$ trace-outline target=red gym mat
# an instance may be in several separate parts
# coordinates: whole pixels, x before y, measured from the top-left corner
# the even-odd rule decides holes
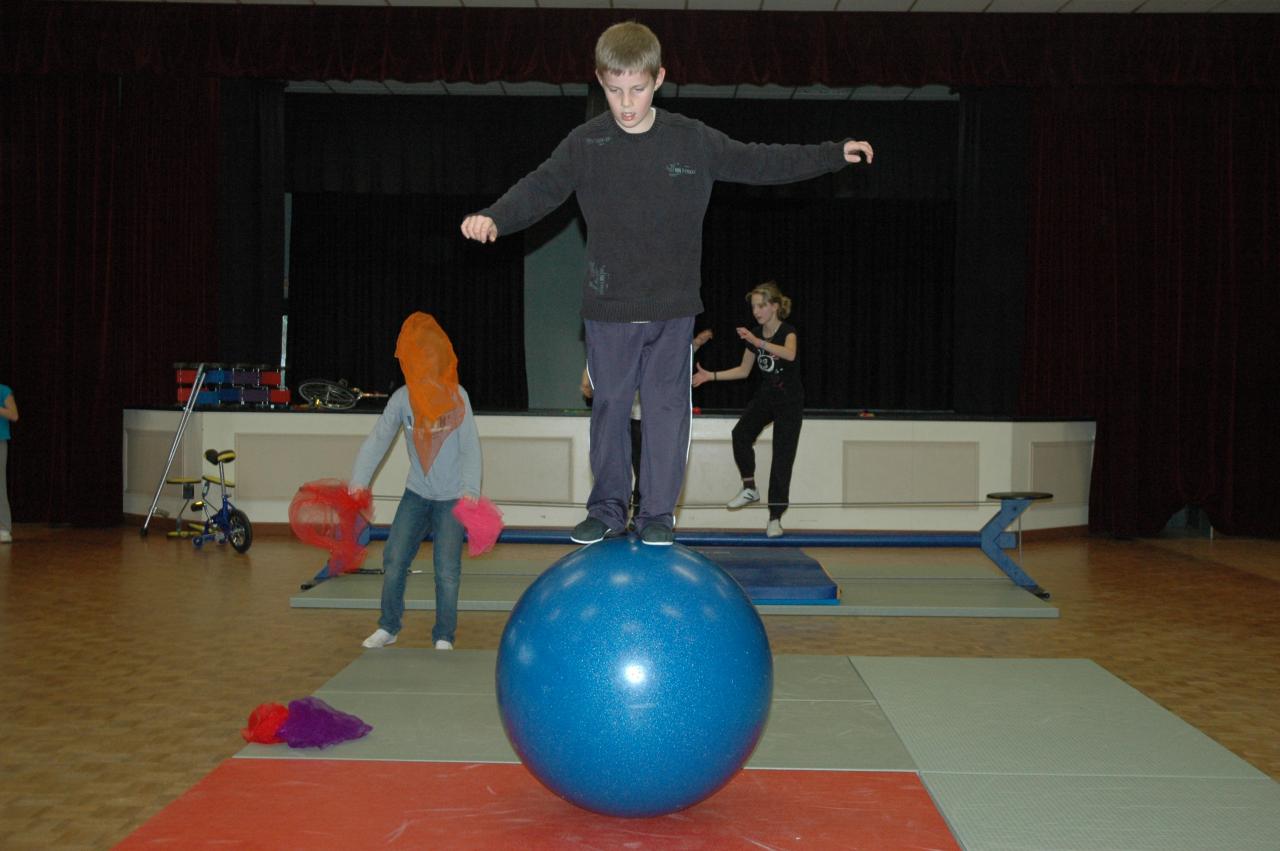
[[[117,846],[122,849],[169,848],[358,849],[362,848],[559,849],[570,847],[645,849],[801,848],[808,849],[960,849],[914,773],[771,770],[742,770],[722,791],[688,810],[653,819],[622,819],[595,815],[566,803],[545,789],[520,765],[496,764],[240,759],[228,760]]]

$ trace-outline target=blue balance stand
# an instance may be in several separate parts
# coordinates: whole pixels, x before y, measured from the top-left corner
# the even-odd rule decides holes
[[[1014,584],[1043,600],[1050,600],[1050,593],[1034,581],[1004,550],[1021,544],[1021,529],[1015,534],[1006,530],[1036,501],[1051,498],[1053,494],[1042,492],[998,492],[986,495],[988,499],[1001,502],[998,512],[977,532],[789,532],[781,537],[769,538],[760,533],[703,531],[676,532],[676,541],[690,547],[721,546],[824,547],[928,547],[978,547]],[[572,544],[567,530],[544,528],[505,528],[498,539],[500,543]],[[371,526],[367,540],[386,540],[389,526]]]

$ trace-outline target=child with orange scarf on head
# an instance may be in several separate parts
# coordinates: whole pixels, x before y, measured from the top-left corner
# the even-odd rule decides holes
[[[350,480],[352,490],[367,488],[400,429],[405,431],[410,467],[404,491],[390,529],[383,555],[384,575],[378,629],[362,642],[365,648],[382,648],[395,642],[402,626],[406,582],[409,568],[426,534],[432,534],[436,608],[432,639],[437,650],[452,650],[457,626],[457,608],[464,527],[458,516],[472,509],[479,498],[482,468],[479,438],[468,395],[458,382],[456,357],[447,335],[432,316],[417,311],[404,321],[395,351],[407,383],[392,394],[385,409],[358,452]]]

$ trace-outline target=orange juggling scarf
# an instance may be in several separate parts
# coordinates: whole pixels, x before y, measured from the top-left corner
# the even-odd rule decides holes
[[[460,393],[457,372],[457,359],[448,336],[432,316],[422,312],[414,312],[403,322],[395,353],[405,377],[414,419],[412,438],[424,473],[428,470],[444,442],[463,420],[465,410]]]

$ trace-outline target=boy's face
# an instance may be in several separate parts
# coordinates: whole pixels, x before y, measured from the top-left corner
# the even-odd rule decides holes
[[[613,118],[622,129],[629,133],[643,133],[652,126],[653,118],[650,109],[655,92],[661,85],[665,77],[665,68],[659,68],[656,79],[647,71],[630,71],[619,73],[608,71],[603,73],[597,72],[598,79],[604,90]]]

